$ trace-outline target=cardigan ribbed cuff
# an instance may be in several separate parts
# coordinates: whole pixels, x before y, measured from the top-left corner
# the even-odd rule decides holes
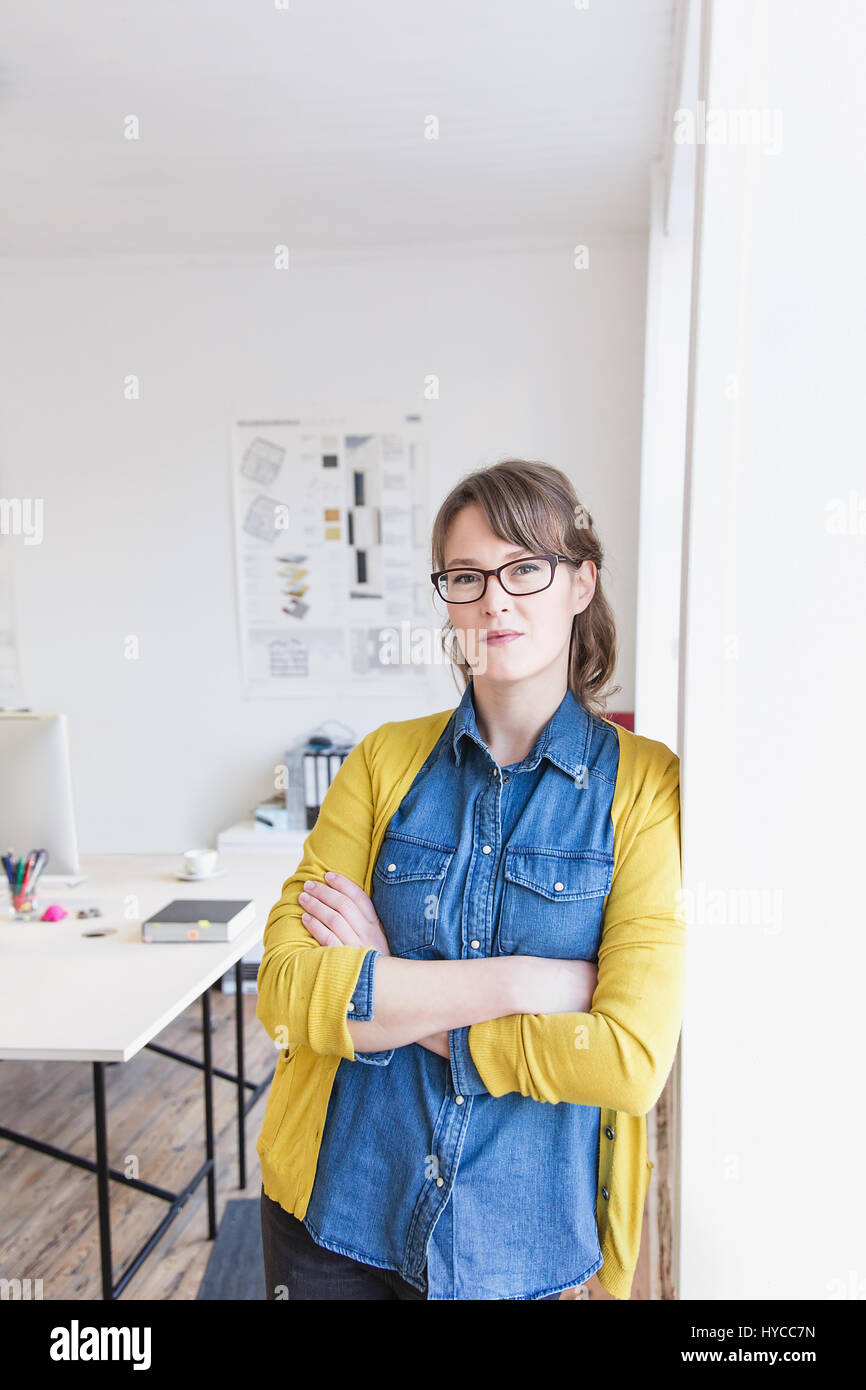
[[[355,1061],[354,1047],[347,1025],[348,1004],[352,999],[369,946],[343,946],[319,947],[321,956],[310,993],[307,1016],[309,1044],[313,1051],[322,1054],[335,1055],[350,1061]]]

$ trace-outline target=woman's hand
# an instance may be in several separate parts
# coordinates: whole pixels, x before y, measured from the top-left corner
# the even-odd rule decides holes
[[[303,924],[322,946],[348,945],[373,947],[383,955],[391,955],[386,935],[371,900],[364,890],[343,874],[330,871],[325,874],[327,882],[307,881],[299,897]]]

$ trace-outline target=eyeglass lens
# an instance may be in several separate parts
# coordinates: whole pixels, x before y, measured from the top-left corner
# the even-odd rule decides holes
[[[518,560],[501,571],[501,581],[507,592],[515,595],[530,594],[546,587],[551,581],[552,564],[548,559]],[[477,571],[466,569],[452,569],[442,574],[438,580],[439,593],[450,602],[470,602],[480,597],[484,587],[484,576]]]

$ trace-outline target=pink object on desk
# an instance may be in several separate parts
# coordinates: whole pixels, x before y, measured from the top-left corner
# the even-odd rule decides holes
[[[47,907],[40,920],[54,921],[62,919],[68,915],[67,910],[58,904],[52,904]]]

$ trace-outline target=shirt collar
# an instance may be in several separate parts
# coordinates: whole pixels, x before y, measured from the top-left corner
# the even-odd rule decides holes
[[[523,770],[535,769],[543,756],[574,778],[587,763],[592,726],[590,714],[574,696],[569,687],[559,706],[538,737],[533,748],[519,766]],[[472,683],[470,679],[453,717],[452,748],[455,764],[460,767],[464,736],[470,738],[492,759],[488,748],[481,736],[476,723]]]

